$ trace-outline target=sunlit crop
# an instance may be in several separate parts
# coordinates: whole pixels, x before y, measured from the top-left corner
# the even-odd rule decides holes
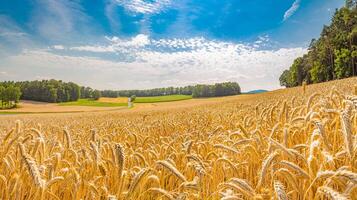
[[[344,81],[279,91],[258,95],[249,96],[208,105],[175,109],[146,111],[135,110],[127,113],[108,112],[89,114],[60,114],[13,116],[0,118],[0,199],[191,199],[220,199],[224,200],[249,199],[357,199],[357,160],[356,156],[357,102],[353,86],[357,83],[356,79],[349,79]]]

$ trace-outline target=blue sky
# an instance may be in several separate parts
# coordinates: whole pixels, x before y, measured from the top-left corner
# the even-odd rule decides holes
[[[32,0],[5,0],[0,6],[0,80],[27,80],[55,78],[70,81],[100,89],[134,89],[185,85],[201,83],[211,83],[225,81],[238,81],[244,91],[255,89],[279,89],[278,79],[281,72],[290,65],[295,58],[303,54],[312,38],[318,37],[323,25],[328,24],[335,9],[344,5],[343,0],[187,0]]]

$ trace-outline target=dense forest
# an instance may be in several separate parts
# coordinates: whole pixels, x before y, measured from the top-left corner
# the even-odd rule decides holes
[[[5,88],[12,87],[19,88],[21,93],[20,100],[29,100],[45,102],[63,102],[74,101],[78,100],[81,96],[81,88],[77,84],[70,82],[68,83],[51,79],[53,80],[31,81],[26,81],[14,82],[12,81],[0,82],[0,86],[2,86]]]
[[[207,85],[201,84],[193,86],[177,87],[157,88],[153,89],[141,90],[122,90],[118,91],[108,90],[101,91],[101,95],[104,97],[129,97],[133,96],[142,97],[156,96],[175,95],[191,95],[195,98],[202,97],[208,97],[221,96],[236,95],[241,93],[241,90],[239,84],[235,82],[226,82],[224,83],[217,83],[213,85]]]
[[[303,81],[307,84],[323,82],[332,80],[345,78],[357,75],[357,13],[357,0],[347,0],[345,6],[340,9],[336,9],[335,13],[329,26],[324,26],[319,39],[313,39],[308,49],[308,53],[296,59],[295,60],[289,70],[285,70],[280,77],[280,83],[282,86],[291,87],[302,85]]]

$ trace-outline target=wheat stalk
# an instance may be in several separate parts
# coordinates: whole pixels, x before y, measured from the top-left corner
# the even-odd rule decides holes
[[[186,177],[175,167],[170,163],[167,161],[161,160],[156,162],[157,165],[160,165],[167,169],[173,174],[184,182],[187,182]]]

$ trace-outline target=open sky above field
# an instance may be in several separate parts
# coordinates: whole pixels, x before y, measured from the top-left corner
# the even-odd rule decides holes
[[[289,66],[296,57],[305,53],[311,39],[318,37],[323,25],[328,23],[335,9],[341,7],[345,0],[236,0],[232,1],[216,0],[94,0],[87,1],[73,0],[11,0],[0,3],[0,81],[7,80],[60,79],[77,83],[99,89],[140,89],[169,86],[181,86],[199,83],[210,83],[228,81],[238,81],[244,91],[255,89],[274,89],[279,87],[278,79],[281,72]]]

